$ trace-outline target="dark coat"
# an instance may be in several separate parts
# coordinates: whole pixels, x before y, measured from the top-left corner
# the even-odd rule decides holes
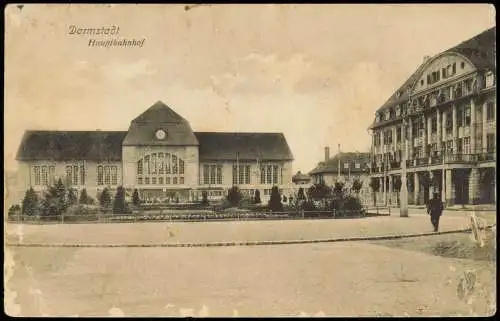
[[[427,211],[431,216],[441,216],[444,209],[443,203],[438,199],[431,199],[428,204]]]

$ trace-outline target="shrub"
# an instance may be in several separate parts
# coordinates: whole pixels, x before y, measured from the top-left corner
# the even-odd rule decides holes
[[[234,206],[232,207],[239,205],[240,202],[242,198],[241,192],[237,186],[233,186],[228,192],[227,199],[231,206]]]
[[[321,183],[313,185],[308,189],[308,198],[315,200],[321,200],[326,198],[330,196],[331,192],[331,189],[323,182],[321,182]]]
[[[89,197],[85,188],[81,190],[78,204],[90,204],[90,202]]]
[[[76,194],[76,191],[73,189],[69,189],[68,192],[67,198],[68,206],[75,205],[79,202],[78,201]]]
[[[134,189],[133,195],[132,198],[132,204],[135,206],[139,206],[141,203],[140,196],[139,198],[139,193],[137,189]]]
[[[257,188],[255,191],[254,198],[254,202],[255,204],[259,204],[261,203],[260,192]]]
[[[107,208],[109,208],[111,204],[111,195],[109,190],[107,187],[100,193],[99,198],[99,203],[102,207]]]
[[[304,190],[301,186],[298,191],[297,200],[305,200],[306,198],[304,191]]]
[[[209,204],[208,197],[208,193],[205,191],[203,191],[202,194],[202,204],[205,205]]]
[[[361,180],[357,179],[356,178],[353,182],[351,189],[357,194],[360,192],[363,186],[363,182]]]
[[[123,187],[119,186],[117,190],[113,204],[113,214],[121,214],[125,213],[126,206],[125,205],[125,191]]]
[[[21,206],[18,204],[14,204],[16,205],[11,205],[8,210],[8,217],[11,218],[17,217],[22,211]]]
[[[59,216],[65,212],[68,206],[68,201],[66,193],[66,189],[60,178],[54,186],[49,186],[47,191],[44,196],[42,203],[42,212],[43,216]]]
[[[277,186],[273,186],[271,190],[270,201],[269,199],[268,207],[271,211],[280,212],[283,210],[283,205],[281,202],[281,197]]]
[[[22,214],[28,216],[33,216],[38,214],[38,197],[32,187],[26,191],[26,193],[22,203]]]
[[[76,221],[85,220],[85,221],[92,220],[98,220],[98,215],[101,211],[99,206],[84,204],[75,204],[77,205],[72,205],[68,207],[65,213],[64,220]]]

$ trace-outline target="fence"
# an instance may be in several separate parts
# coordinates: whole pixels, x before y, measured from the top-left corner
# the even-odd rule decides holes
[[[262,220],[290,220],[313,219],[329,219],[352,218],[360,218],[366,216],[366,211],[364,210],[318,211],[301,211],[275,212],[229,212],[225,213],[211,212],[198,212],[194,211],[189,213],[169,213],[162,210],[155,212],[137,212],[130,214],[90,214],[41,216],[24,216],[20,214],[14,215],[8,218],[8,221],[12,223],[35,224],[62,224],[85,223],[100,223],[139,222],[156,221],[171,222],[175,221],[182,222],[231,221]]]

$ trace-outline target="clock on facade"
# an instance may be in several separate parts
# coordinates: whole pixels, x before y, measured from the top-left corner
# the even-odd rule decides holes
[[[155,134],[156,138],[162,140],[166,138],[166,132],[164,130],[160,129],[158,130],[157,130]]]

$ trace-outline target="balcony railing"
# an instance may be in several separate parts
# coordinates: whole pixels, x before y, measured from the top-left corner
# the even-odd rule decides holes
[[[477,158],[477,161],[482,162],[486,162],[495,161],[496,159],[496,153],[494,152],[488,152],[486,153],[477,154],[476,156]]]
[[[417,159],[416,160],[416,165],[419,166],[428,165],[429,163],[429,158],[419,158]]]
[[[400,169],[401,166],[401,162],[399,161],[392,161],[390,164],[390,169]]]
[[[443,160],[442,155],[434,155],[430,157],[430,164],[433,165],[442,164]]]
[[[455,163],[456,164],[464,164],[473,163],[477,161],[477,155],[471,154],[454,154],[450,155],[446,155],[445,160],[446,163],[451,164]]]

